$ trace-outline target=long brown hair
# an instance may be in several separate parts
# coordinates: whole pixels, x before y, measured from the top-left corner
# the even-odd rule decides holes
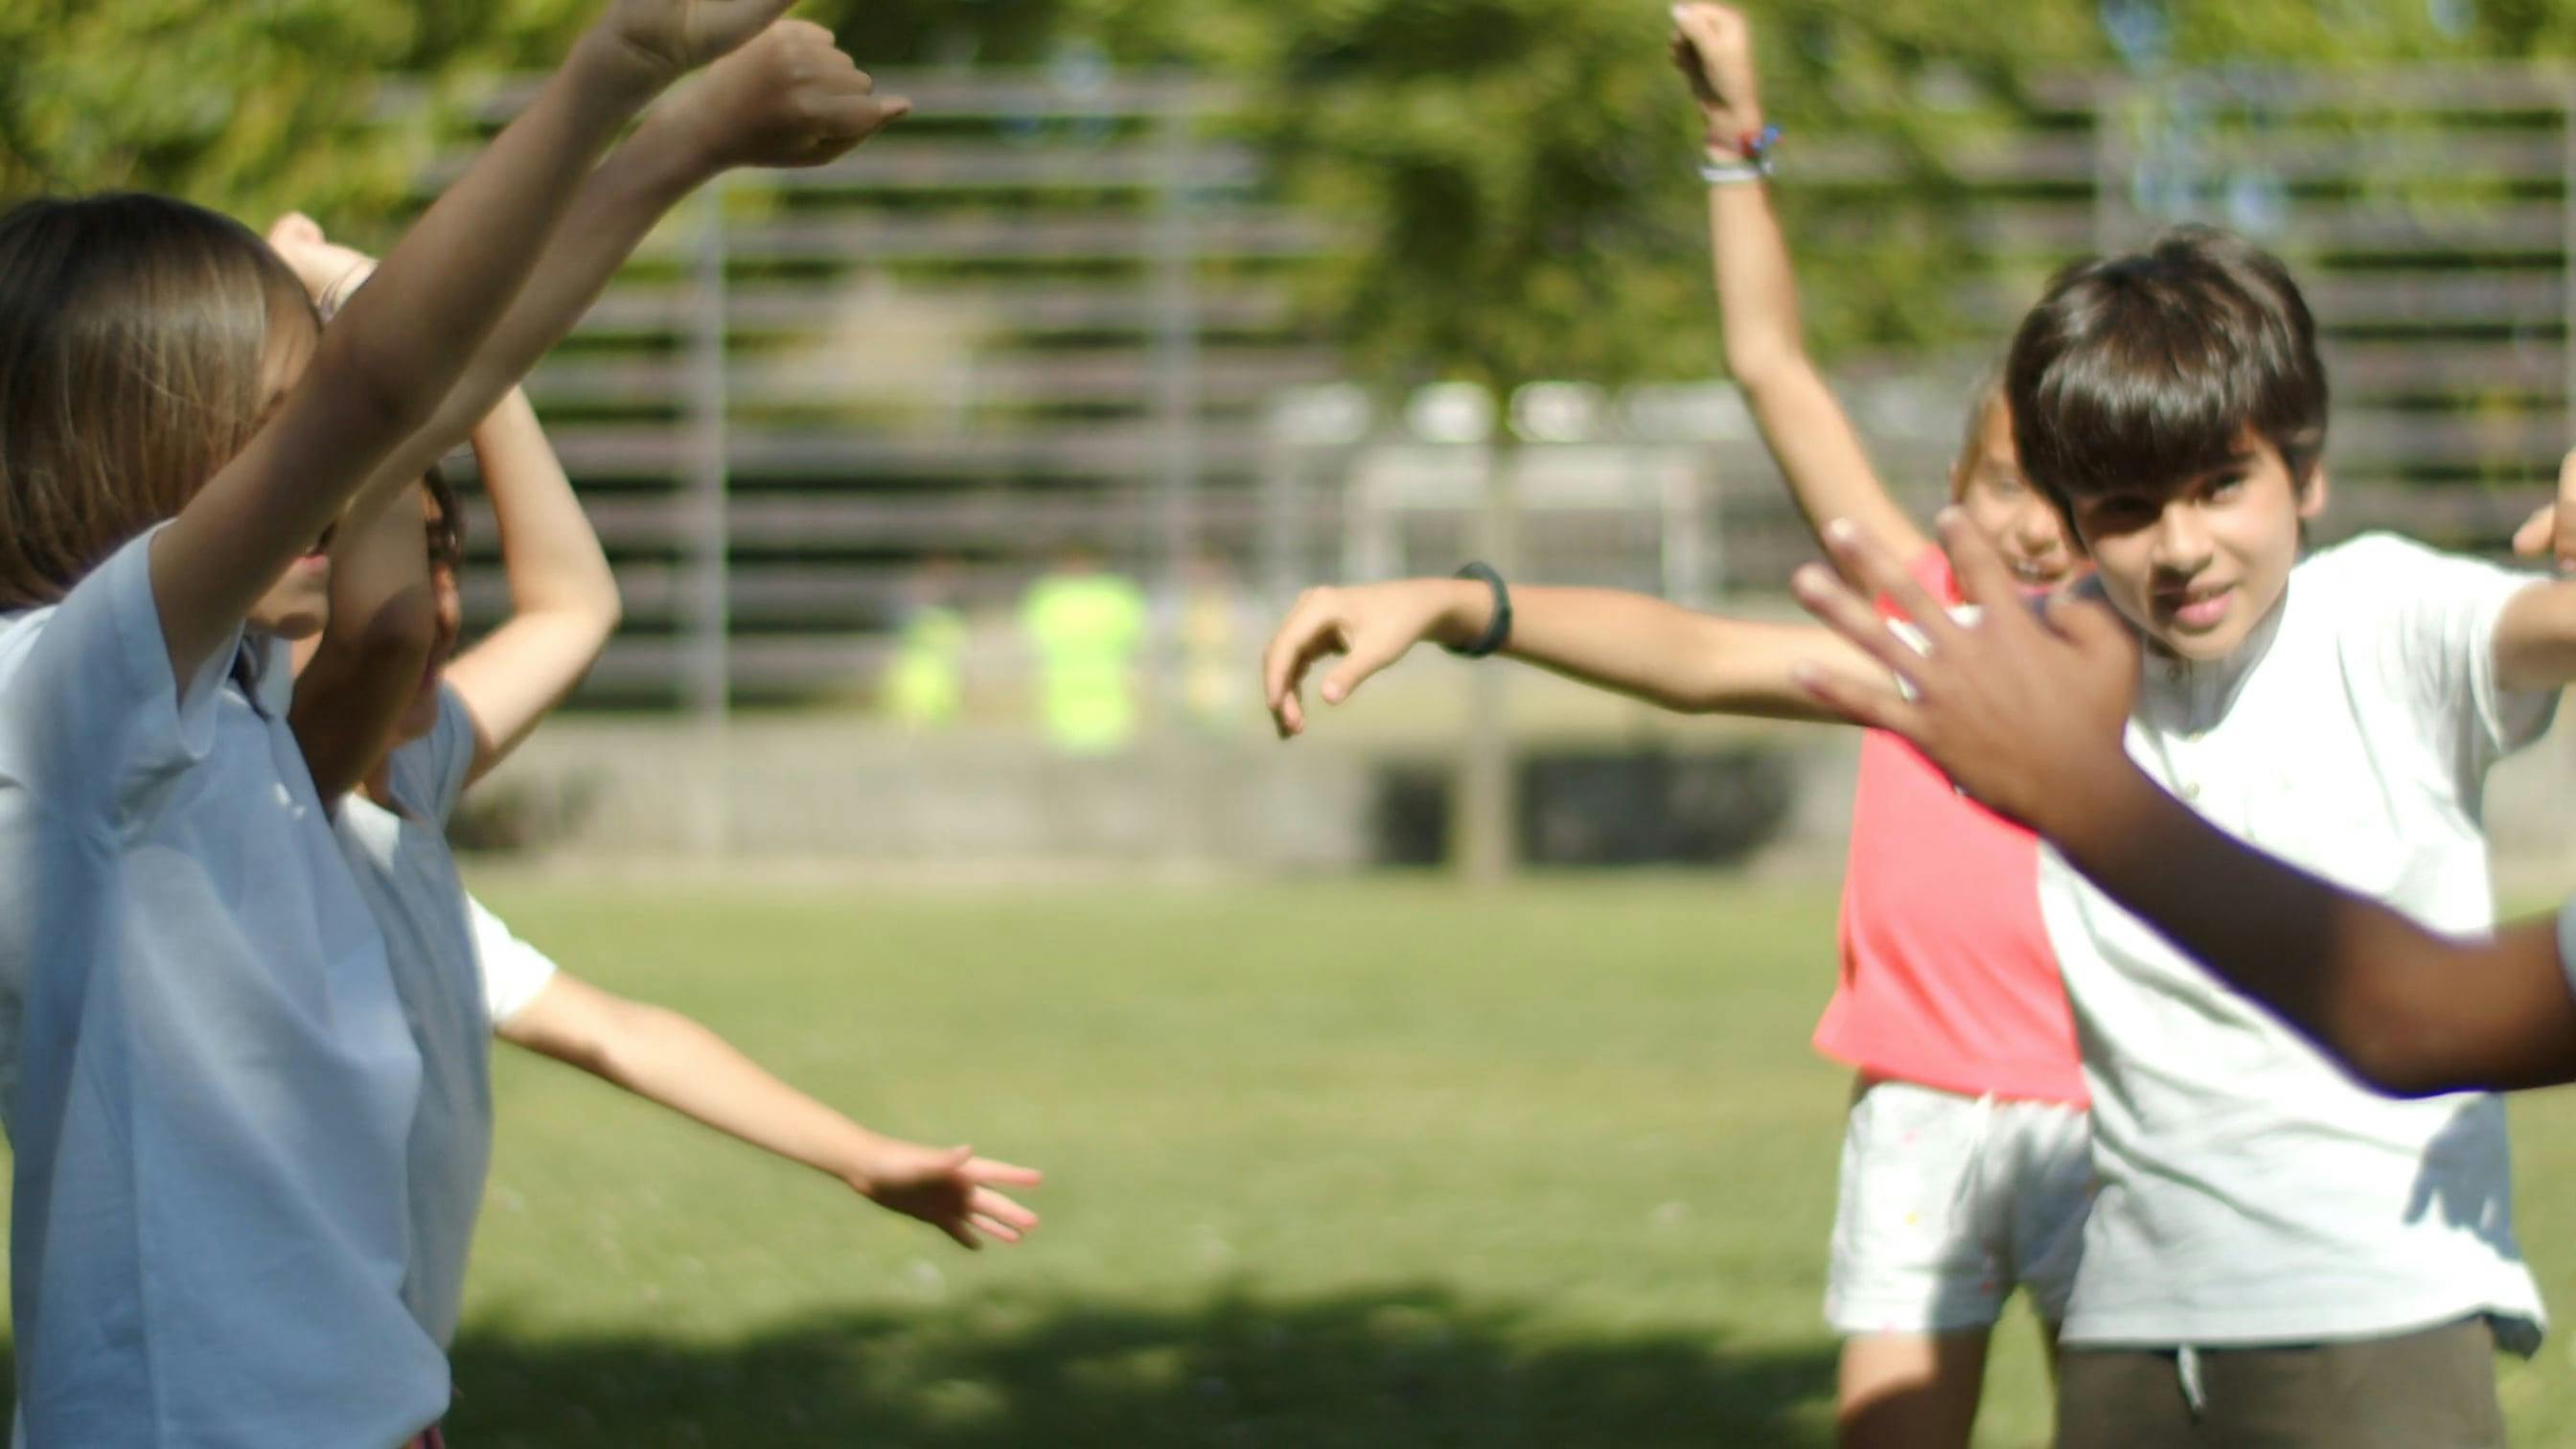
[[[122,543],[177,512],[254,435],[267,409],[271,344],[317,324],[301,282],[265,242],[237,221],[194,205],[155,195],[125,193],[27,201],[0,215],[0,611],[54,602]]]

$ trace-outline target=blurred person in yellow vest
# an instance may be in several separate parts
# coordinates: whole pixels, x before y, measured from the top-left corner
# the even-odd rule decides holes
[[[957,591],[957,569],[952,559],[932,558],[906,583],[907,602],[881,686],[880,705],[892,720],[912,730],[925,732],[953,726],[961,710],[969,626],[954,602]]]
[[[1134,581],[1102,568],[1100,559],[1087,548],[1074,547],[1063,552],[1054,571],[1034,582],[1022,601],[1021,623],[1037,658],[1039,714],[1050,744],[1071,754],[1106,754],[1122,749],[1136,732],[1138,708],[1135,664],[1146,641],[1148,612],[1145,594]]]
[[[1242,628],[1244,600],[1225,558],[1211,550],[1192,555],[1184,580],[1178,624],[1183,708],[1192,726],[1210,733],[1225,732],[1258,717],[1248,645]]]

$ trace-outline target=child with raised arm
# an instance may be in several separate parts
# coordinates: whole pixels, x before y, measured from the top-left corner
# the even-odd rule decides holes
[[[2064,274],[2017,332],[2006,380],[2019,453],[2092,561],[2101,591],[2151,646],[2127,743],[2141,769],[2230,831],[2446,933],[2486,930],[2493,908],[2477,799],[2489,764],[2539,734],[2576,664],[2576,584],[2545,583],[2378,535],[2302,559],[2304,522],[2324,506],[2325,378],[2305,300],[2278,261],[2225,233],[2184,228],[2147,250]],[[2501,1104],[2473,1095],[2400,1103],[2366,1090],[2255,1003],[2228,991],[2052,856],[2042,855],[2041,907],[2076,1015],[2093,1107],[2097,1189],[2060,1345],[2059,1442],[2063,1447],[2257,1443],[2338,1446],[2502,1444],[2490,1350],[2535,1348],[2543,1311],[2513,1234]],[[1514,655],[1669,703],[1792,713],[1773,693],[1786,670],[1814,703],[1846,704],[1886,685],[1884,653],[1832,638],[1807,663],[1780,663],[1814,635],[1717,620],[1595,591],[1509,590],[1493,582],[1419,581],[1308,595],[1265,659],[1282,730],[1303,727],[1295,683],[1318,658],[1348,653],[1323,686],[1332,702],[1421,639]],[[1879,613],[1811,570],[1802,587],[1840,600],[1837,624],[1878,644]],[[1937,659],[1953,631],[1920,589],[1905,593]],[[1847,558],[1858,528],[1835,526],[1828,539]]]
[[[2257,994],[2310,1023],[2382,1081],[2412,1089],[2553,1079],[2576,1014],[2540,967],[2554,955],[2546,933],[2526,928],[2473,951],[2474,975],[2421,974],[2445,963],[2439,938],[2484,934],[2493,908],[2478,806],[2487,767],[2541,732],[2576,665],[2576,589],[2374,535],[2303,557],[2302,524],[2325,504],[2326,383],[2305,302],[2278,261],[2224,234],[2185,229],[2142,251],[2063,273],[2017,333],[2007,374],[2022,454],[2095,564],[2099,590],[2143,650],[2097,610],[2056,603],[2042,624],[1996,607],[1997,570],[1962,531],[1951,536],[1990,611],[1971,628],[1934,612],[1917,616],[1928,658],[1906,659],[1842,582],[1807,572],[1799,590],[1837,629],[1922,691],[1912,702],[1845,671],[1812,682],[1819,699],[1925,741],[1999,805],[2072,840],[2043,858],[2043,898],[2085,1040],[2103,1174],[2061,1362],[2061,1442],[2072,1446],[2263,1442],[2329,1445],[2502,1444],[2488,1343],[2532,1348],[2541,1310],[2512,1238],[2504,1115],[2489,1096],[2399,1102],[2367,1091],[2262,1006],[2206,973],[2178,945],[2230,963]],[[2066,758],[2070,740],[2123,741],[2133,769],[1992,768],[1983,758],[2004,747],[2039,762]],[[1852,575],[1922,605],[1857,529],[1834,529],[1834,548]],[[1995,670],[2009,667],[2014,719],[1997,716]],[[2408,1011],[2452,991],[2465,999],[2409,1024]]]
[[[448,408],[484,363],[543,351],[550,323],[511,320],[546,294],[530,265],[595,185],[598,155],[651,95],[766,28],[784,0],[619,0],[522,114],[418,222],[334,328],[320,333],[300,282],[254,234],[203,209],[149,195],[27,202],[0,217],[0,723],[0,1103],[13,1143],[12,1301],[22,1430],[33,1445],[397,1444],[433,1425],[448,1399],[446,1365],[400,1297],[409,1259],[403,1155],[421,1068],[393,990],[383,941],[349,875],[285,721],[283,643],[323,626],[330,526],[369,479],[414,478],[465,430]]]
[[[882,1205],[923,1218],[972,1248],[980,1234],[1014,1242],[1036,1219],[993,1187],[1037,1180],[1026,1169],[877,1136],[784,1085],[698,1024],[566,977],[466,898],[444,831],[461,791],[509,754],[593,665],[619,619],[618,593],[606,559],[525,397],[514,390],[471,438],[499,526],[512,613],[475,647],[457,655],[462,518],[443,477],[433,472],[376,540],[343,534],[349,564],[334,576],[334,620],[298,677],[293,718],[320,780],[350,750],[348,731],[382,720],[380,676],[400,686],[398,711],[356,773],[358,790],[336,801],[336,830],[356,878],[386,935],[397,987],[425,1069],[409,1157],[413,1258],[405,1299],[441,1345],[457,1327],[470,1240],[483,1193],[492,1129],[488,1042],[493,1033],[570,1062],[709,1124],[837,1176]],[[293,216],[271,231],[272,242],[317,286],[340,291],[363,280],[370,263]],[[831,46],[821,29],[786,21],[711,72],[706,84],[796,101],[759,83],[779,50]],[[379,599],[416,594],[429,600],[419,647],[386,650]]]
[[[2074,1281],[2092,1178],[2084,1090],[2071,1016],[2038,908],[2036,844],[2027,833],[1966,802],[1900,738],[1873,730],[1862,743],[1840,924],[1841,978],[1813,1038],[1817,1049],[1858,1071],[1843,1149],[1825,1312],[1844,1340],[1836,1401],[1841,1443],[1911,1449],[1965,1448],[1977,1413],[1988,1341],[2004,1300],[2019,1286],[2052,1337]],[[1724,5],[1675,5],[1674,55],[1707,125],[1710,231],[1728,369],[1811,527],[1847,517],[1936,597],[1958,599],[1945,559],[1888,494],[1848,418],[1805,350],[1791,260],[1768,195],[1769,143],[1746,18]],[[2021,478],[1998,380],[1980,387],[1949,482],[1953,501],[2032,589],[2062,584],[2077,566],[2054,509]]]

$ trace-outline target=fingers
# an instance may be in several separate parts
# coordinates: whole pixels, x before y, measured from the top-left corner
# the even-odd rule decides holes
[[[2049,629],[2087,655],[2115,651],[2126,653],[2135,650],[2135,636],[2106,604],[2064,593],[2048,596],[2042,606]]]
[[[2561,572],[2576,571],[2576,450],[2563,457],[2559,475],[2555,524],[2553,529],[2558,567]]]
[[[2538,509],[2517,528],[2512,539],[2512,549],[2518,556],[2534,557],[2550,551],[2556,530],[2555,525],[2560,505],[2552,503]]]
[[[989,1217],[1022,1231],[1034,1228],[1040,1221],[1039,1215],[1005,1195],[979,1187],[970,1193],[967,1205],[968,1211],[976,1215]]]
[[[1340,651],[1339,623],[1329,616],[1329,603],[1315,591],[1308,591],[1292,609],[1265,649],[1263,661],[1264,697],[1282,739],[1301,733],[1304,723],[1300,689],[1305,672],[1315,660]]]
[[[1320,694],[1327,703],[1338,706],[1346,701],[1362,682],[1394,662],[1409,648],[1409,641],[1391,647],[1383,640],[1352,640],[1347,658],[1326,677],[1320,688]]]
[[[984,1215],[977,1215],[968,1219],[973,1228],[991,1238],[1007,1244],[1015,1245],[1023,1241],[1023,1233],[1008,1224]]]
[[[1944,508],[1936,521],[1940,540],[1960,584],[1962,595],[1989,616],[2019,616],[2023,590],[1989,540],[1956,508]]]
[[[1944,604],[1932,598],[1893,555],[1846,519],[1834,519],[1825,526],[1824,542],[1845,576],[1866,585],[1874,596],[1888,598],[1898,612],[1922,631],[1935,650],[1959,633]]]
[[[1793,574],[1792,592],[1810,614],[1855,645],[1909,686],[1920,688],[1918,676],[1928,663],[1922,652],[1898,636],[1882,616],[1828,567],[1809,563]]]
[[[1808,663],[1795,666],[1792,676],[1801,689],[1832,712],[1861,727],[1884,730],[1918,741],[1922,722],[1921,711],[1891,685],[1864,682]]]
[[[273,246],[318,243],[324,239],[324,233],[316,221],[300,211],[291,211],[276,219],[266,233],[266,238]]]
[[[966,1160],[961,1169],[963,1174],[977,1183],[1004,1183],[1016,1186],[1036,1186],[1043,1183],[1044,1175],[1040,1170],[984,1158],[977,1157]]]

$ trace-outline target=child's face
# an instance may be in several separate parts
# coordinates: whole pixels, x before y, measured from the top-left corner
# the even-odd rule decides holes
[[[2301,524],[2322,510],[2328,490],[2321,470],[2301,490],[2276,448],[2249,432],[2240,438],[2237,455],[2224,465],[2170,486],[2080,498],[2073,509],[2075,525],[2109,602],[2167,653],[2188,660],[2216,660],[2234,652],[2280,600],[2301,545]]]
[[[1960,458],[1953,479],[1954,497],[1974,528],[1998,550],[2023,586],[2041,590],[2055,588],[2076,572],[2081,563],[2054,505],[2028,483],[2019,466],[2008,409],[1999,399],[1986,407],[1970,450]]]
[[[448,522],[428,488],[419,489],[429,556],[429,575],[435,610],[435,631],[417,689],[395,726],[396,739],[405,743],[427,736],[437,722],[439,688],[445,665],[452,656],[461,631],[461,599],[457,579],[457,561]]]
[[[250,629],[291,640],[317,636],[329,621],[330,563],[328,551],[332,531],[327,527],[306,552],[298,556],[251,608],[245,621]],[[271,415],[307,365],[317,340],[310,326],[274,333],[263,367],[264,417]]]

